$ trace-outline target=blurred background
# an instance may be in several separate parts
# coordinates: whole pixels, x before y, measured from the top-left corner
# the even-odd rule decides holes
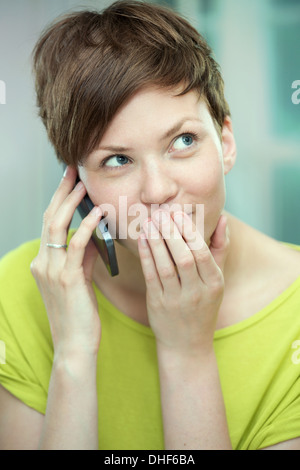
[[[279,240],[300,244],[300,90],[300,34],[300,0],[171,0],[151,2],[167,4],[185,16],[209,42],[222,69],[226,87],[225,91],[232,113],[233,124],[238,148],[238,159],[235,167],[227,177],[227,210],[250,225]],[[1,183],[0,187],[1,227],[0,256],[27,240],[40,236],[43,214],[61,177],[62,172],[37,113],[31,69],[31,52],[41,32],[49,22],[62,13],[76,9],[95,8],[102,9],[113,2],[104,0],[0,0],[0,133]],[[75,227],[80,219],[77,215],[71,224]]]

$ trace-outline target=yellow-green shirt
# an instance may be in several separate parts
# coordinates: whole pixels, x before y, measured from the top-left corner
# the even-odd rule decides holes
[[[216,332],[214,343],[219,369],[233,449],[257,449],[300,436],[300,276],[295,282],[270,304],[250,318]],[[102,326],[102,336],[98,360],[99,442],[99,449],[108,450],[160,450],[164,448],[159,386],[155,339],[151,329],[138,323],[125,315],[110,303],[95,286]],[[53,347],[46,311],[40,294],[30,271],[30,263],[38,252],[39,240],[27,243],[6,255],[0,263],[0,383],[22,402],[44,414],[46,409],[48,386],[52,367]]]

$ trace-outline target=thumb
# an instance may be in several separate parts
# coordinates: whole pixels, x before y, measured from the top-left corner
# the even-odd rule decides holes
[[[229,250],[229,231],[227,218],[224,214],[220,216],[217,226],[211,238],[210,250],[219,268],[223,271],[225,263],[226,258]]]

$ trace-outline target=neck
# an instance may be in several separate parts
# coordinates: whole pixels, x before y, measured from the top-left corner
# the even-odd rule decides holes
[[[115,244],[116,255],[119,268],[119,273],[117,276],[111,277],[106,268],[102,260],[99,255],[96,263],[94,273],[94,280],[99,287],[105,283],[105,284],[109,283],[116,288],[126,289],[129,291],[141,294],[146,292],[146,288],[141,265],[138,255],[136,255],[123,246],[118,241]]]

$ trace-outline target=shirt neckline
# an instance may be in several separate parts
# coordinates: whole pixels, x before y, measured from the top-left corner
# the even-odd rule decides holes
[[[237,333],[260,321],[271,313],[276,308],[297,290],[298,286],[300,289],[300,275],[293,283],[267,305],[257,312],[250,316],[250,317],[228,326],[215,331],[214,336],[215,340]],[[140,332],[148,336],[155,338],[155,336],[151,328],[138,322],[130,317],[129,317],[110,302],[104,295],[95,283],[93,283],[97,297],[99,301],[99,305],[103,304],[116,319],[127,326]],[[298,251],[300,251],[300,246],[288,243],[283,243]]]

